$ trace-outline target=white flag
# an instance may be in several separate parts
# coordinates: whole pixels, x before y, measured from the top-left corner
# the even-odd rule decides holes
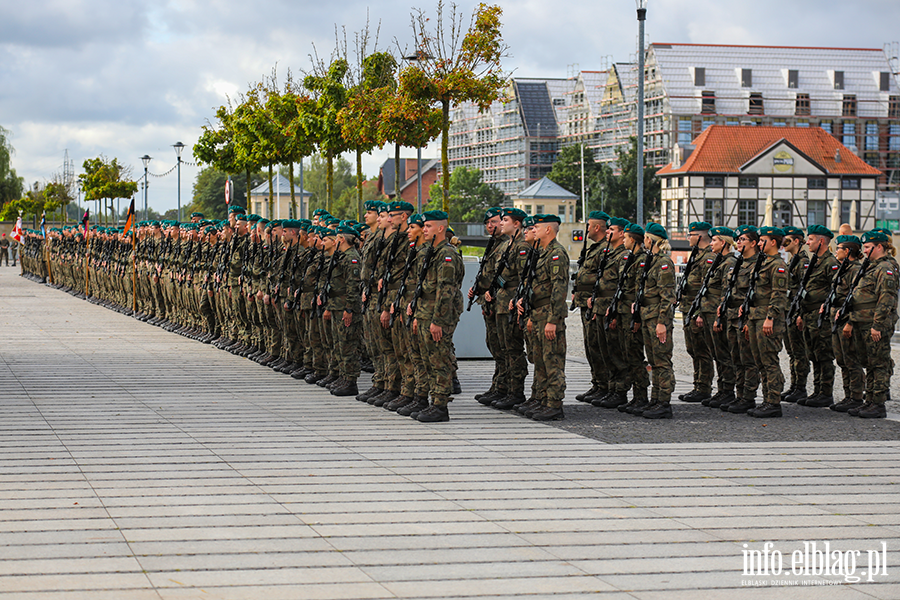
[[[22,227],[22,221],[21,217],[18,217],[16,224],[12,231],[11,236],[19,243],[21,243],[22,236],[23,232]]]

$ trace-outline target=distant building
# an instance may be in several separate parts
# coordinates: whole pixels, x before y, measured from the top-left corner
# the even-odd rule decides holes
[[[519,193],[514,195],[512,199],[513,207],[521,209],[530,215],[535,214],[553,214],[559,216],[562,223],[574,223],[579,196],[569,192],[548,178],[544,177]]]
[[[416,206],[418,198],[417,159],[400,159],[400,174],[402,182],[399,187],[399,195],[401,199]],[[440,160],[422,158],[422,200],[423,206],[430,201],[430,187],[437,182],[440,170]],[[396,194],[395,187],[395,159],[389,158],[380,166],[377,188],[379,192],[386,197],[394,198]]]
[[[676,160],[657,171],[662,185],[661,215],[663,224],[673,233],[685,233],[689,222],[701,220],[733,228],[745,224],[759,226],[764,223],[768,202],[772,208],[772,224],[777,227],[791,225],[802,228],[815,224],[830,226],[835,201],[841,212],[840,223],[848,223],[858,232],[876,227],[876,181],[882,173],[865,162],[821,128],[711,125]]]
[[[278,172],[273,177],[273,198],[274,196],[272,215],[268,215],[269,184],[267,176],[263,183],[251,190],[248,211],[270,220],[277,219],[302,218],[308,218],[308,204],[312,194],[304,190],[301,195],[300,186],[295,184],[295,195],[299,216],[294,216],[291,209],[290,181]]]

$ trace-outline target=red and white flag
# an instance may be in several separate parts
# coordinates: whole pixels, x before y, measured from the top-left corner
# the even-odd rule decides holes
[[[11,236],[15,240],[20,243],[23,235],[22,222],[22,218],[18,217],[17,221],[12,231]]]

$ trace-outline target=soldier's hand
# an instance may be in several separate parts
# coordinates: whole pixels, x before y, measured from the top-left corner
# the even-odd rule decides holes
[[[613,319],[609,321],[609,329],[614,331],[615,329],[616,331],[617,323],[617,319]],[[609,314],[609,310],[607,310],[607,315]]]
[[[407,316],[411,316],[413,315],[411,302],[410,304],[408,304],[405,311]]]
[[[350,327],[352,322],[353,315],[354,314],[349,312],[345,311],[343,313],[343,322],[345,327]]]
[[[377,285],[377,290],[380,292],[382,289],[383,283],[383,279],[379,279]]]
[[[588,297],[587,302],[587,306],[589,309],[593,307],[593,299],[590,297]]]
[[[332,317],[332,315],[331,311],[326,309],[323,313],[323,319],[326,321],[330,321]]]
[[[526,329],[529,333],[533,333],[534,329],[533,322],[530,318],[527,321],[526,325]]]
[[[547,323],[544,328],[544,334],[547,340],[552,341],[556,339],[557,326],[552,323]]]
[[[386,311],[382,311],[381,315],[380,316],[380,322],[382,326],[384,329],[388,329],[389,325],[390,317],[389,313]]]
[[[486,293],[485,291],[484,298],[487,303],[488,301],[488,303],[493,301],[493,297],[491,295],[489,291],[487,291]]]
[[[468,299],[470,299],[474,298],[475,293],[474,292],[474,288],[470,288],[468,291],[467,295]]]
[[[797,317],[796,321],[796,325],[798,329],[798,330],[802,331],[804,326],[804,325],[803,321],[801,317]]]
[[[880,331],[874,328],[873,327],[870,331],[871,333],[871,337],[874,342],[879,342],[881,339],[882,335]]]
[[[418,323],[417,319],[413,319],[412,325],[412,329],[413,333],[417,335],[418,333]]]
[[[848,322],[844,327],[842,330],[843,337],[846,339],[850,339],[852,335],[853,328],[852,324]]]
[[[665,344],[667,339],[667,330],[666,326],[662,323],[657,323],[655,332],[658,339],[661,344]]]
[[[763,332],[765,336],[770,337],[773,333],[774,329],[773,325],[774,321],[770,316],[764,321],[763,328]],[[797,320],[802,323],[800,319]]]
[[[266,293],[263,297],[263,300],[264,304],[269,305],[270,305],[271,301],[271,297],[267,294]]]
[[[524,310],[523,299],[520,298],[517,302],[516,305],[516,311],[520,316],[524,314]]]
[[[367,302],[367,296],[369,296],[365,293],[363,293],[362,296],[362,302],[365,303]]]
[[[745,325],[742,329],[741,331],[744,336],[745,340],[749,340],[749,326]]]
[[[702,328],[704,323],[702,317],[698,316],[695,320],[695,322],[698,328]]]
[[[443,335],[443,331],[441,327],[436,325],[432,323],[429,328],[433,341],[437,343],[441,341]]]

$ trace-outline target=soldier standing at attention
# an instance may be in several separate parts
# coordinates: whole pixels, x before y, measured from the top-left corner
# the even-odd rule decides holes
[[[709,399],[701,402],[712,409],[731,402],[735,399],[735,371],[728,339],[727,326],[716,328],[717,310],[721,302],[729,276],[737,259],[733,251],[735,244],[735,231],[725,227],[715,227],[710,230],[711,240],[710,246],[714,264],[717,256],[723,256],[709,277],[707,294],[701,301],[700,312],[696,319],[697,325],[702,328],[708,344],[712,349],[716,367],[717,381],[717,392]],[[727,318],[723,322],[727,324]]]
[[[484,223],[489,238],[490,252],[486,251],[482,259],[483,266],[480,270],[480,278],[476,279],[473,287],[468,290],[468,299],[482,305],[482,315],[485,323],[486,339],[486,345],[495,363],[495,367],[490,388],[487,392],[475,396],[476,401],[488,406],[496,399],[505,397],[509,391],[502,387],[502,382],[506,377],[504,370],[507,362],[501,358],[502,351],[496,329],[496,323],[495,318],[489,307],[482,298],[477,298],[478,294],[483,294],[493,279],[495,270],[500,254],[499,250],[503,240],[502,234],[500,230],[501,214],[502,210],[498,207],[492,207],[485,212]]]
[[[428,271],[423,274],[422,294],[416,309],[413,324],[413,333],[419,336],[420,348],[427,370],[431,403],[427,409],[409,415],[421,422],[442,422],[449,421],[448,405],[452,398],[454,367],[452,337],[461,315],[462,299],[459,284],[464,273],[463,259],[448,241],[447,230],[449,226],[447,213],[442,211],[428,211],[423,214],[423,226],[425,241],[433,245],[434,252]]]
[[[535,228],[535,237],[539,242],[539,256],[533,282],[533,309],[526,327],[535,334],[534,365],[534,378],[538,383],[540,395],[544,398],[543,408],[533,413],[530,418],[539,421],[560,420],[564,418],[563,401],[565,394],[565,370],[566,350],[565,321],[569,311],[566,302],[568,287],[569,258],[563,246],[557,239],[560,223],[559,216],[543,214],[534,216]],[[523,309],[521,303],[517,309]]]
[[[588,216],[586,236],[590,243],[586,250],[584,259],[575,276],[572,297],[572,306],[580,308],[584,349],[591,371],[591,388],[586,392],[576,395],[576,400],[589,403],[596,397],[604,397],[608,392],[609,370],[600,352],[599,332],[592,324],[592,311],[587,305],[593,291],[599,265],[607,245],[601,242],[605,239],[610,216],[602,211],[591,211]]]
[[[848,414],[862,418],[886,418],[885,404],[892,370],[890,340],[897,320],[898,286],[900,275],[889,253],[890,239],[884,232],[873,230],[862,235],[863,251],[870,263],[859,282],[852,291],[852,302],[849,322],[843,328],[844,337],[852,336],[855,350],[859,353],[861,361],[866,370],[866,400],[862,407],[848,410]]]
[[[781,349],[784,333],[784,325],[787,308],[787,267],[778,253],[783,241],[783,229],[772,227],[761,227],[759,231],[759,248],[765,257],[759,269],[759,275],[746,326],[754,362],[760,373],[762,384],[763,403],[756,407],[748,408],[748,415],[758,418],[782,417],[780,404],[784,381],[778,356]]]
[[[811,252],[810,259],[804,261],[804,271],[812,271],[804,274],[808,279],[805,298],[801,299],[801,314],[797,317],[795,325],[803,334],[807,349],[813,364],[814,382],[814,392],[812,396],[798,399],[798,404],[810,407],[826,407],[833,404],[833,391],[835,374],[833,344],[831,333],[831,324],[827,321],[819,328],[818,323],[819,311],[830,290],[832,281],[839,268],[839,263],[828,247],[834,234],[826,227],[819,225],[813,225],[808,228],[807,244]],[[811,256],[817,256],[816,265],[811,266]]]
[[[693,301],[702,286],[703,279],[712,262],[712,254],[709,248],[711,240],[709,232],[712,227],[708,222],[694,222],[689,224],[689,243],[692,248],[693,258],[688,271],[683,274],[682,293],[678,309],[685,319]],[[693,387],[691,391],[679,398],[686,402],[700,402],[711,398],[713,371],[712,351],[700,326],[695,321],[684,323],[684,336],[686,349],[693,361]]]
[[[732,351],[732,358],[735,368],[736,389],[734,402],[720,404],[721,410],[736,414],[743,413],[756,406],[755,398],[759,385],[759,372],[754,362],[749,340],[740,327],[741,320],[739,314],[740,309],[749,289],[752,272],[759,253],[757,228],[750,225],[742,225],[735,231],[738,235],[737,248],[741,254],[742,262],[738,270],[737,279],[730,302],[727,308],[729,325],[728,338]],[[728,273],[730,278],[733,273]]]
[[[674,265],[670,256],[671,249],[668,240],[668,234],[664,227],[656,223],[649,223],[646,229],[644,244],[648,254],[643,268],[646,270],[642,301],[640,306],[635,308],[640,310],[644,342],[648,362],[651,367],[651,392],[650,405],[639,414],[649,419],[669,419],[673,416],[670,403],[675,383],[672,363],[675,286]]]
[[[844,412],[862,407],[865,387],[863,367],[859,355],[852,346],[852,338],[844,336],[840,328],[832,335],[834,354],[841,371],[844,398],[841,402],[833,404],[828,408],[837,412]],[[819,315],[830,328],[833,324],[835,315],[839,307],[834,305],[841,302],[850,291],[850,285],[860,268],[862,248],[862,243],[859,237],[852,235],[838,235],[837,240],[836,257],[842,264],[834,278],[841,278],[832,284],[835,288],[835,297],[829,315]],[[820,310],[824,312],[824,306]]]
[[[361,259],[356,247],[358,232],[350,226],[339,226],[335,240],[337,251],[341,253],[332,276],[325,318],[331,321],[334,332],[334,339],[338,347],[339,372],[340,378],[332,388],[331,393],[336,396],[354,396],[358,394],[357,381],[360,371],[361,320],[362,304],[359,292],[361,265]]]
[[[784,343],[789,356],[791,384],[787,392],[783,394],[782,401],[787,402],[796,402],[807,397],[806,384],[810,369],[809,358],[803,332],[797,329],[796,319],[793,323],[787,323]],[[790,306],[794,295],[798,292],[804,271],[804,264],[808,264],[809,256],[804,248],[805,234],[800,228],[789,226],[782,229],[785,233],[783,248],[791,258],[788,265],[789,285],[788,301]]]
[[[10,243],[9,239],[5,233],[0,234],[0,262],[3,262],[5,259],[5,266],[9,266],[9,249]]]

